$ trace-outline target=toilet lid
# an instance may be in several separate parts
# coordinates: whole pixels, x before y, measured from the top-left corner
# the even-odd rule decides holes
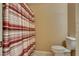
[[[70,50],[62,46],[57,46],[59,45],[55,46],[57,45],[53,46],[52,47],[51,46],[52,50],[59,52],[57,51],[62,52],[70,52]]]

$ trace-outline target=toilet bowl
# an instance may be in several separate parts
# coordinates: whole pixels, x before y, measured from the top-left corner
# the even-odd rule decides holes
[[[67,35],[65,42],[66,40],[66,44],[67,48],[64,47],[59,45],[55,45],[51,46],[51,50],[54,54],[56,56],[70,56],[71,54],[70,55],[71,50],[74,50],[76,46],[76,39],[72,37],[68,37]]]

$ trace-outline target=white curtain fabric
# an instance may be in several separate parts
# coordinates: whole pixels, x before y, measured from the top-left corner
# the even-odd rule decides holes
[[[4,3],[3,6],[3,55],[6,56],[27,56],[31,54],[35,48],[35,23],[34,25],[35,20],[33,19],[34,17],[34,15],[30,8],[26,5],[28,4],[22,3]]]

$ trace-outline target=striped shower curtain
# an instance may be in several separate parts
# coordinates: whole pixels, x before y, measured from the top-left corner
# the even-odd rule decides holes
[[[35,25],[34,22],[35,24],[34,15],[32,11],[28,6],[26,3],[3,3],[3,55],[6,56],[27,56],[31,54],[35,48]]]

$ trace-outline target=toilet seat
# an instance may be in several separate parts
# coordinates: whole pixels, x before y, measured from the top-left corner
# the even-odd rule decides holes
[[[51,47],[51,50],[55,53],[53,54],[57,54],[62,53],[62,54],[66,53],[70,53],[70,50],[62,46],[56,45],[55,45]]]
[[[55,45],[51,47],[53,50],[63,52],[70,52],[70,50],[62,46]]]

